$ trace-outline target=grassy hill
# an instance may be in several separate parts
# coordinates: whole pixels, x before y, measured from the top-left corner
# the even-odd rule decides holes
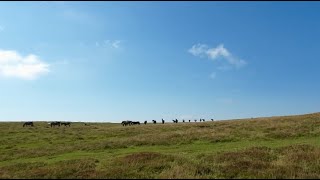
[[[301,115],[249,119],[208,122],[196,122],[139,125],[123,127],[119,124],[107,123],[91,123],[87,126],[82,123],[74,123],[69,127],[51,127],[45,122],[35,122],[35,127],[22,127],[22,123],[12,122],[6,122],[0,123],[0,178],[320,178],[320,113]]]

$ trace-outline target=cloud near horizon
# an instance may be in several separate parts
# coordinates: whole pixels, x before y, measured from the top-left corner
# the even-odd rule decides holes
[[[18,52],[11,50],[1,50],[0,48],[0,76],[7,77],[13,77],[22,79],[27,80],[33,80],[37,78],[41,75],[46,74],[50,72],[49,67],[50,65],[41,61],[36,55],[32,54],[30,54],[24,57],[19,54]]]
[[[116,49],[120,48],[121,47],[120,44],[121,43],[123,42],[120,40],[106,40],[102,42],[95,42],[96,47],[110,47]]]
[[[232,55],[229,50],[226,49],[223,44],[218,45],[216,48],[210,48],[205,44],[201,44],[199,43],[194,45],[187,51],[190,53],[195,56],[202,57],[200,58],[207,57],[210,59],[215,60],[220,58],[224,59],[228,63],[236,68],[240,68],[246,65],[247,63],[245,60],[241,59],[238,58]]]

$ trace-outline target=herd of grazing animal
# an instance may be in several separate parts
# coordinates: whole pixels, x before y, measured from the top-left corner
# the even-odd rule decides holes
[[[127,126],[127,125],[129,126],[137,124],[140,125],[140,122],[138,121],[132,121],[126,120],[128,121],[123,121],[121,122],[122,126]],[[178,123],[178,119],[171,120],[174,122],[172,123]],[[158,122],[156,120],[152,120],[152,123],[155,124]],[[200,122],[205,122],[205,119],[201,119],[200,117]],[[162,117],[162,124],[166,123],[165,122],[165,121]],[[182,122],[184,123],[186,122],[183,118]],[[145,126],[147,123],[147,121],[144,121]],[[197,122],[197,119],[195,119],[194,122]],[[211,119],[211,121],[214,121],[214,119]],[[191,122],[191,120],[188,121]]]
[[[122,124],[124,126],[130,125],[129,126],[138,124],[139,126],[140,124],[140,122],[138,121],[132,121],[126,120],[128,121],[122,121],[121,125]]]
[[[51,127],[59,126],[59,127],[63,125],[65,126],[69,126],[69,127],[71,126],[71,122],[64,122],[57,121],[48,123]],[[129,125],[127,126],[136,125],[140,125],[140,122],[138,121],[134,121],[126,120],[121,122],[122,126],[126,126]],[[28,126],[32,126],[33,128],[34,124],[34,123],[30,121],[28,122],[24,122],[23,127]],[[178,119],[171,120],[174,122],[172,123],[178,123]],[[200,117],[200,122],[205,122],[205,119],[201,119]],[[156,124],[157,122],[156,120],[152,120],[153,124]],[[165,122],[165,121],[162,117],[162,124],[166,123]],[[184,123],[186,122],[183,118],[182,122]],[[145,126],[147,123],[147,121],[144,121]],[[197,122],[197,119],[195,119],[194,122]],[[211,121],[214,121],[214,119],[211,119]],[[85,125],[87,126],[86,122]],[[188,121],[191,122],[191,120]]]
[[[57,121],[48,123],[51,127],[59,126],[59,127],[63,125],[65,126],[69,126],[70,127],[71,126],[71,122],[64,122]],[[28,126],[34,126],[34,123],[30,121],[28,122],[24,122],[23,127]]]

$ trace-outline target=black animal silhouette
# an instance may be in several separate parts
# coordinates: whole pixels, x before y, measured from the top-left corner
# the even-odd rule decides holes
[[[166,123],[165,122],[163,118],[162,119],[162,124]]]
[[[122,124],[124,126],[130,125],[128,126],[130,126],[132,122],[133,121],[126,120],[128,121],[122,121],[121,125]]]
[[[34,126],[33,122],[25,122],[23,125],[23,127],[28,126]]]
[[[191,122],[191,120],[188,121]]]
[[[144,121],[145,126],[147,123],[147,121]]]
[[[214,119],[211,119],[211,121],[214,121]]]
[[[60,127],[61,123],[62,122],[57,121],[55,122],[51,122],[50,124],[51,128],[53,125],[55,128],[56,125]]]
[[[183,124],[185,122],[184,118],[183,120]]]
[[[138,121],[133,121],[132,120],[131,125],[136,125],[136,124],[140,125],[140,122]]]
[[[61,125],[63,125],[67,126],[67,124],[70,128],[71,123],[69,122],[61,122]]]
[[[156,124],[156,120],[152,120],[154,124]]]

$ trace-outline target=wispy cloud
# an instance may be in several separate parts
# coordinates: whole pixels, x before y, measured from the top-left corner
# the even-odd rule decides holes
[[[105,47],[112,48],[116,49],[121,48],[121,44],[119,44],[123,42],[120,40],[105,40],[103,41],[96,41],[95,44],[96,47]]]
[[[111,47],[116,49],[120,48],[120,43],[123,41],[119,40],[105,40],[104,43],[106,46]]]
[[[38,56],[34,55],[35,54],[30,54],[24,57],[17,52],[12,50],[0,50],[0,76],[7,77],[14,77],[26,80],[33,80],[37,78],[41,75],[46,74],[49,72],[49,67],[50,65],[41,61]]]
[[[111,46],[112,44],[112,47],[117,48],[121,47],[119,46],[120,44],[120,40],[114,40],[116,41],[112,42]]]
[[[190,53],[195,56],[202,57],[208,57],[208,58],[213,60],[220,59],[220,58],[226,60],[227,63],[232,66],[236,68],[240,68],[246,65],[247,63],[245,60],[235,57],[229,50],[225,48],[223,44],[221,44],[214,48],[210,48],[205,44],[201,44],[199,43],[194,45],[187,51]]]
[[[208,46],[204,44],[195,44],[197,45],[193,45],[188,51],[190,53],[194,55],[194,56],[205,57],[206,53],[207,49],[208,51]]]

